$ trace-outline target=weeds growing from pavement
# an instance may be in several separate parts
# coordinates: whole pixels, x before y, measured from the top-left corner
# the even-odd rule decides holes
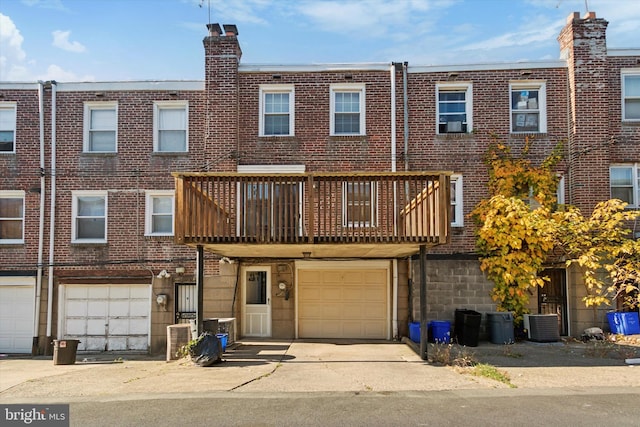
[[[474,366],[470,371],[472,375],[488,378],[497,381],[501,382],[507,385],[511,388],[516,388],[516,386],[511,383],[509,375],[505,372],[498,369],[494,366],[486,364],[479,363]]]

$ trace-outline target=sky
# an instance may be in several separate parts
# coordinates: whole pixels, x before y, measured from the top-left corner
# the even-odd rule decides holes
[[[311,64],[408,62],[412,65],[442,65],[549,60],[559,59],[559,47],[556,39],[569,14],[577,10],[583,16],[587,9],[609,21],[607,36],[609,48],[640,48],[640,0],[0,0],[0,81],[20,81],[55,80],[60,82],[154,80],[204,80],[204,51],[202,41],[207,34],[206,23],[235,24],[238,28],[243,64]]]

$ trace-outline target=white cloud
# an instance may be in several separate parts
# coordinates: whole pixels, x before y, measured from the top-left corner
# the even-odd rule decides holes
[[[71,42],[69,39],[71,31],[63,31],[57,30],[52,32],[53,38],[52,45],[61,49],[72,52],[81,53],[85,51],[86,47],[80,43],[76,41]]]
[[[62,0],[22,0],[22,3],[28,6],[33,7],[38,7],[48,9],[65,10],[63,3],[62,5]]]
[[[0,80],[12,81],[25,79],[27,73],[27,69],[25,64],[26,58],[26,54],[22,47],[24,39],[20,32],[10,17],[0,13]]]
[[[54,80],[66,82],[96,81],[95,76],[90,75],[80,76],[72,72],[64,70],[59,65],[51,64],[47,69],[46,73],[37,77],[40,80]]]

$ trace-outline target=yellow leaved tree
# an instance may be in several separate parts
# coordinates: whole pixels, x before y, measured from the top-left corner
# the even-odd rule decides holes
[[[494,284],[491,295],[499,310],[512,312],[517,325],[521,323],[522,315],[528,312],[529,290],[543,285],[548,278],[540,276],[552,252],[563,256],[568,266],[576,264],[582,267],[587,296],[582,299],[588,307],[610,304],[614,298],[624,297],[628,306],[637,306],[640,300],[638,293],[640,265],[640,242],[630,238],[630,230],[624,226],[640,217],[640,211],[625,209],[626,204],[615,199],[600,203],[595,208],[590,218],[585,218],[576,207],[556,206],[557,176],[553,169],[562,158],[562,143],[537,166],[528,158],[532,141],[527,139],[520,156],[514,156],[505,144],[495,143],[490,146],[486,159],[489,171],[489,198],[480,202],[471,213],[478,226],[476,245],[480,258],[480,267]]]

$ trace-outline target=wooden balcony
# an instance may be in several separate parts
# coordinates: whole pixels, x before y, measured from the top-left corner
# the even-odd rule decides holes
[[[290,258],[380,258],[405,257],[418,252],[421,245],[432,246],[447,243],[450,237],[450,172],[350,173],[251,174],[247,173],[189,173],[175,172],[174,176],[176,184],[175,243],[195,246],[202,245],[205,250],[229,257]]]

